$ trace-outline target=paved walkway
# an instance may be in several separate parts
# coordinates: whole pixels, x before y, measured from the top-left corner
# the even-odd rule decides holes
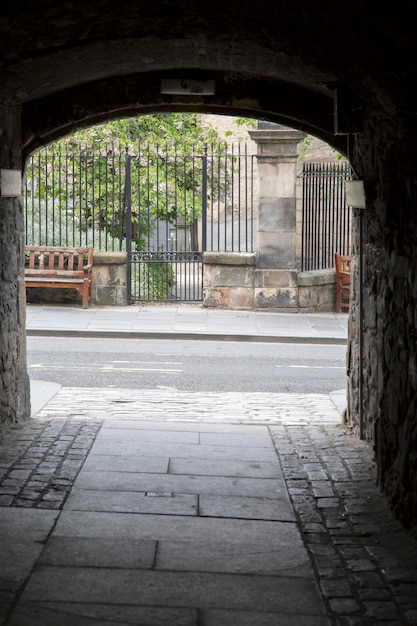
[[[255,341],[277,341],[317,343],[345,343],[347,335],[347,314],[323,313],[308,314],[298,313],[282,313],[263,311],[233,311],[206,308],[199,304],[167,304],[159,305],[116,307],[93,307],[89,309],[74,307],[27,305],[27,331],[29,335],[37,335],[96,336],[106,337],[115,336],[131,337],[192,338],[215,340],[221,339]]]
[[[0,624],[15,626],[108,626],[112,625],[169,626],[334,626],[417,624],[417,543],[396,523],[375,486],[375,470],[371,448],[342,426],[340,406],[333,396],[317,394],[214,394],[118,389],[62,388],[50,385],[48,400],[24,428],[10,432],[0,446]],[[222,337],[237,333],[235,328],[228,327]],[[282,327],[280,314],[276,314],[275,327]]]

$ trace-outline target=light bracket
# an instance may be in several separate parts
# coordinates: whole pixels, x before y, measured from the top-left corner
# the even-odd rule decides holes
[[[215,80],[207,80],[205,81],[183,78],[177,79],[161,79],[161,94],[180,95],[215,95]]]

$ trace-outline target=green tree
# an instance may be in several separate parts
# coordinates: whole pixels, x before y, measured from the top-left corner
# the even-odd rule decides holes
[[[201,213],[202,155],[207,144],[221,150],[220,143],[216,130],[208,124],[200,124],[197,114],[158,114],[118,120],[77,132],[42,150],[35,156],[27,173],[33,208],[47,213],[54,222],[43,229],[43,237],[53,236],[51,243],[69,244],[68,238],[75,232],[80,233],[80,243],[86,243],[92,232],[95,247],[102,247],[104,235],[118,241],[118,248],[122,247],[125,236],[125,158],[129,157],[133,183],[131,194],[133,229],[137,247],[141,247],[159,219],[173,224],[179,219],[192,223]],[[222,176],[216,175],[216,184],[220,186],[227,175],[224,171]],[[65,216],[64,233],[61,226],[62,216]],[[98,236],[93,235],[98,228]]]

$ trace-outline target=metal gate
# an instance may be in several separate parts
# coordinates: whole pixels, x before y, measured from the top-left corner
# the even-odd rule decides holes
[[[192,148],[178,150],[178,146],[164,146],[163,151],[158,147],[140,146],[137,156],[126,155],[126,250],[130,261],[128,271],[128,283],[130,287],[130,301],[201,301],[203,297],[203,251],[253,251],[254,242],[253,205],[253,157],[248,156],[246,148],[212,145],[198,151]]]
[[[119,145],[93,144],[88,146],[71,143],[52,144],[43,148],[27,162],[24,199],[25,205],[26,243],[36,245],[80,246],[89,245],[100,251],[127,251],[127,265],[129,301],[201,301],[203,296],[203,251],[228,251],[251,252],[254,248],[254,209],[253,194],[255,157],[248,154],[246,143],[235,145],[218,144],[199,146],[136,144],[124,149]]]

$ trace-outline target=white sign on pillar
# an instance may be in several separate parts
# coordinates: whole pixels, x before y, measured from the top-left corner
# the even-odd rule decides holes
[[[365,197],[364,184],[362,180],[355,180],[351,181],[346,181],[346,199],[347,205],[354,208],[366,209],[366,201]]]
[[[18,197],[22,195],[22,175],[21,170],[0,169],[0,197]]]

